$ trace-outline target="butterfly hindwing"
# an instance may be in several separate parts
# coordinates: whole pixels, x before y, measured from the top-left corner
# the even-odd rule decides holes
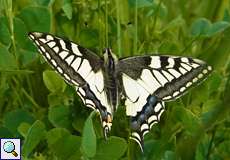
[[[111,108],[107,101],[106,95],[104,89],[104,82],[103,71],[102,67],[103,61],[95,54],[89,50],[82,47],[70,41],[62,39],[58,37],[48,34],[36,32],[31,32],[33,33],[29,33],[29,37],[31,38],[38,48],[40,52],[47,62],[70,84],[76,87],[77,92],[84,104],[88,107],[92,108],[96,110],[100,113],[102,121],[103,128],[110,131],[111,124],[110,120],[111,112]]]
[[[164,102],[158,100],[157,97],[150,95],[147,98],[146,103],[143,107],[142,105],[142,110],[135,115],[136,116],[131,116],[130,129],[131,127],[131,138],[138,142],[139,145],[142,151],[144,146],[143,145],[144,135],[149,132],[153,125],[159,122],[160,120],[160,118],[165,109],[164,108]]]
[[[149,132],[153,125],[154,124],[159,122],[161,115],[165,109],[164,108],[164,102],[159,99],[155,96],[150,93],[144,88],[142,84],[139,83],[135,80],[123,73],[122,79],[123,83],[125,97],[126,115],[130,117],[131,123],[130,121],[131,134],[131,138],[135,140],[139,145],[143,152],[143,145],[144,135]]]

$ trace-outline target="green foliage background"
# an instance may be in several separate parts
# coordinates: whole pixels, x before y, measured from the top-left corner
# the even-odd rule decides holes
[[[0,137],[10,138],[15,137],[22,138],[22,160],[59,160],[96,159],[100,160],[115,159],[153,159],[172,160],[176,159],[215,160],[230,159],[230,120],[229,116],[230,90],[230,0],[224,0],[119,0],[24,0],[0,0]],[[43,60],[27,36],[28,31],[37,31],[51,33],[74,41],[92,50],[101,55],[103,48],[110,46],[119,57],[124,57],[132,55],[151,54],[158,53],[196,57],[206,61],[215,68],[213,74],[203,83],[175,102],[169,102],[166,106],[167,111],[163,114],[161,122],[153,127],[150,133],[145,136],[145,154],[141,153],[136,143],[128,139],[129,133],[129,125],[124,112],[124,106],[121,106],[115,115],[111,136],[108,141],[104,141],[98,114],[83,106],[73,87],[66,84]]]

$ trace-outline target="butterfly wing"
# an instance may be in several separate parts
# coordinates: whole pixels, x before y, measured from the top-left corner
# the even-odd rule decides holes
[[[211,71],[213,69],[204,62],[200,60],[186,57],[164,56],[138,56],[136,57],[132,57],[120,60],[117,65],[117,73],[120,78],[121,83],[123,87],[123,93],[126,98],[125,102],[126,108],[126,114],[131,117],[131,127],[132,133],[131,137],[135,139],[142,147],[143,143],[143,135],[149,131],[154,123],[159,122],[160,116],[164,110],[164,101],[174,100],[184,94],[188,89],[197,84],[206,78]]]
[[[110,106],[107,101],[106,95],[104,91],[104,83],[103,70],[102,66],[103,64],[103,60],[95,54],[89,50],[82,47],[70,41],[62,39],[58,37],[48,34],[36,32],[33,32],[29,34],[30,39],[35,43],[39,50],[42,55],[49,64],[70,84],[75,86],[78,94],[83,102],[86,106],[95,109],[100,113],[105,134],[110,130],[111,124],[111,114],[112,114]]]

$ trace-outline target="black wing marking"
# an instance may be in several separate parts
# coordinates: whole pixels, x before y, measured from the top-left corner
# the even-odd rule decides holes
[[[29,36],[36,45],[42,55],[45,59],[66,81],[72,85],[76,86],[77,92],[84,104],[88,107],[95,109],[100,113],[105,134],[110,130],[112,124],[111,123],[111,108],[107,101],[106,94],[104,90],[104,81],[102,65],[103,65],[103,60],[95,54],[89,50],[82,47],[70,41],[62,39],[58,37],[48,34],[36,32],[31,32],[33,33],[29,33]]]

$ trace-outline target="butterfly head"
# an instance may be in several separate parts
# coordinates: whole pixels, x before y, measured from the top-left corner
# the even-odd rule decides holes
[[[112,62],[110,61],[116,62],[118,58],[117,59],[116,54],[115,56],[110,48],[105,48],[103,52],[104,60],[106,62]]]

